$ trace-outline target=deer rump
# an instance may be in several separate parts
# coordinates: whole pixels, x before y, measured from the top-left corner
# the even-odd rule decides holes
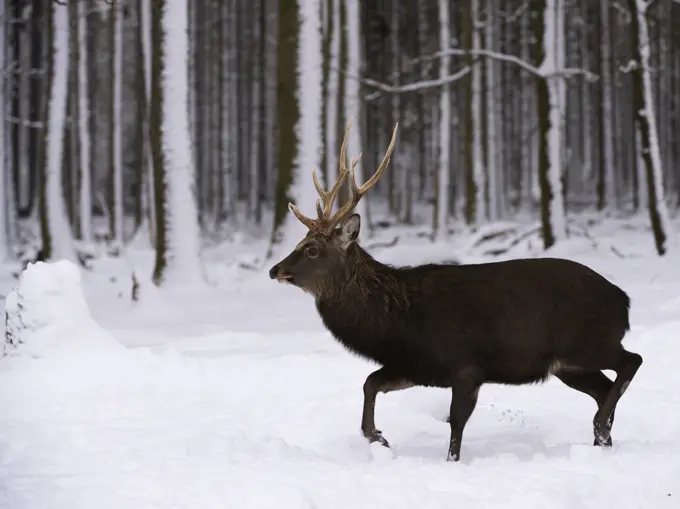
[[[322,188],[313,170],[313,180],[320,197],[316,204],[317,218],[305,217],[293,203],[288,208],[310,230],[291,253],[269,270],[270,278],[298,287],[312,295],[326,328],[350,351],[383,365],[365,380],[361,429],[367,440],[390,446],[374,422],[376,395],[417,385],[451,388],[449,460],[459,461],[464,428],[475,407],[480,387],[487,382],[518,385],[541,382],[553,374],[568,386],[593,398],[599,407],[593,419],[594,446],[612,446],[611,433],[616,406],[643,361],[641,356],[623,349],[621,342],[629,327],[629,298],[622,290],[586,266],[573,261],[551,258],[523,259],[473,265],[426,265],[396,268],[378,262],[359,246],[360,216],[352,212],[363,196],[375,185],[387,167],[396,142],[397,125],[386,153],[375,174],[361,186],[356,185],[354,169],[360,158],[354,158],[348,167],[346,153],[350,122],[341,147],[339,178],[328,192]],[[350,176],[350,198],[336,213],[332,213],[334,201],[346,177]],[[601,372],[610,368],[618,375],[613,382]]]

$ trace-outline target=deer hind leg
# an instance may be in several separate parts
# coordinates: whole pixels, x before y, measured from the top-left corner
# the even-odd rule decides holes
[[[591,396],[597,404],[598,411],[601,409],[614,383],[601,371],[587,371],[575,369],[561,370],[554,373],[556,377],[569,387],[575,390]],[[598,432],[594,424],[595,441],[594,445],[611,445],[611,430],[614,419],[614,411],[612,411],[604,426],[605,431],[608,436],[608,440],[603,444],[598,443],[598,436],[603,434]]]
[[[617,403],[628,387],[643,361],[642,357],[639,354],[633,353],[621,348],[617,361],[611,367],[617,374],[616,380],[613,383],[603,403],[596,414],[593,421],[595,438],[595,445],[604,446],[612,446],[610,429]]]
[[[385,447],[389,447],[387,440],[382,436],[382,432],[375,427],[375,409],[376,397],[379,392],[386,393],[398,390],[406,389],[414,386],[414,383],[390,372],[387,368],[384,367],[368,375],[363,387],[364,399],[361,427],[364,437],[368,439],[370,443],[379,442]]]
[[[449,420],[451,433],[447,461],[459,461],[462,442],[462,437],[464,429],[477,403],[480,384],[466,376],[464,380],[460,380],[453,385]]]

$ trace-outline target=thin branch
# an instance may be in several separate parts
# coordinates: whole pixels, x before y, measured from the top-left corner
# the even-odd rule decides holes
[[[512,23],[516,22],[527,10],[531,1],[527,0],[517,8],[514,12],[510,13],[505,13],[501,11],[499,14],[500,17],[505,19],[506,22]]]
[[[23,119],[10,115],[6,115],[5,120],[9,123],[17,125],[21,125],[30,128],[36,128],[41,129],[45,126],[42,121],[32,121]]]
[[[359,81],[365,85],[373,87],[385,92],[392,93],[402,93],[437,87],[460,80],[470,73],[470,67],[465,67],[454,74],[446,77],[433,80],[427,80],[416,82],[401,86],[392,86],[369,78],[365,78],[343,70],[333,66],[332,69],[346,76]]]
[[[515,64],[530,73],[538,77],[544,78],[561,77],[568,77],[576,75],[583,75],[589,81],[598,81],[598,76],[585,69],[575,68],[569,68],[559,69],[550,73],[545,73],[539,68],[514,55],[510,55],[485,49],[473,50],[454,48],[450,48],[433,54],[430,58],[438,58],[444,56],[478,56],[491,58],[497,60]]]

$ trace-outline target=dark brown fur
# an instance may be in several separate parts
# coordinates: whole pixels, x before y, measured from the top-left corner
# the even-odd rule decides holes
[[[355,213],[330,235],[311,231],[295,250],[270,270],[270,276],[298,286],[314,296],[318,312],[327,328],[348,350],[383,366],[366,379],[362,430],[368,439],[389,446],[374,423],[373,410],[377,393],[406,388],[414,385],[452,388],[452,400],[450,412],[451,436],[449,459],[458,460],[463,429],[474,408],[480,386],[486,382],[516,385],[542,382],[554,374],[567,385],[594,398],[599,407],[594,419],[595,445],[611,445],[610,432],[616,404],[642,362],[640,355],[626,351],[620,344],[629,327],[629,299],[625,292],[586,266],[565,259],[524,259],[474,265],[429,265],[395,268],[376,261],[356,243],[360,221]],[[601,372],[606,368],[618,372],[614,383]]]

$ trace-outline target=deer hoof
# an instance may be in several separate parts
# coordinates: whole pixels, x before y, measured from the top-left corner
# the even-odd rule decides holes
[[[446,461],[449,462],[458,462],[460,459],[459,455],[457,453],[450,451],[448,452]]]
[[[363,432],[365,437],[371,444],[377,442],[386,448],[390,448],[389,444],[387,441],[382,435],[381,431],[376,429],[368,432]]]
[[[612,447],[613,443],[611,438],[610,436],[605,438],[603,437],[596,437],[593,444],[594,446],[607,447]]]
[[[612,441],[610,431],[607,429],[595,424],[594,429],[594,446],[608,447],[612,447]]]

